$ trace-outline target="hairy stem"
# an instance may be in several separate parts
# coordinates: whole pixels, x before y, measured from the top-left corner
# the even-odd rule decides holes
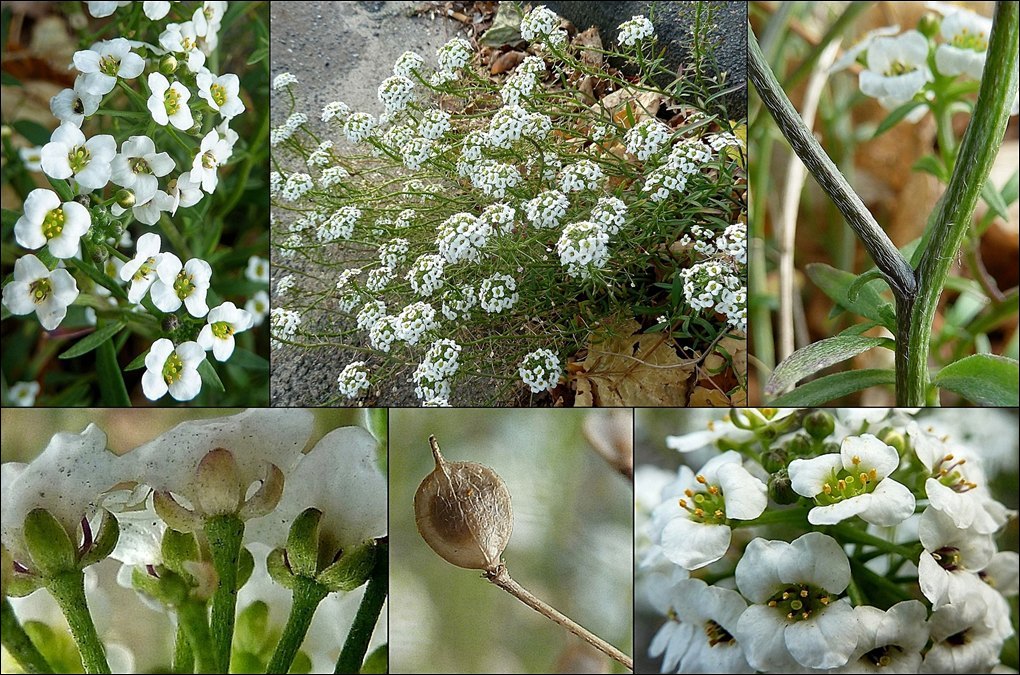
[[[79,570],[74,570],[46,579],[46,587],[62,610],[81,656],[83,666],[86,673],[110,673],[111,669],[107,661],[103,645],[99,638],[89,611],[84,589],[84,574]]]
[[[205,523],[205,531],[209,544],[214,567],[218,576],[217,588],[212,599],[211,633],[216,669],[217,673],[228,673],[236,609],[238,560],[245,523],[234,515],[224,515],[211,517]]]
[[[193,662],[196,672],[203,673],[213,672],[216,667],[216,660],[211,641],[208,620],[205,603],[197,601],[188,601],[178,608],[178,620],[186,635],[193,657]]]
[[[304,639],[318,605],[328,594],[328,589],[310,578],[295,576],[292,597],[292,607],[285,628],[267,668],[266,673],[288,673]]]
[[[173,673],[195,673],[195,657],[186,633],[179,621],[176,633],[175,640],[172,667]]]
[[[629,669],[633,671],[633,659],[621,651],[532,594],[510,577],[505,565],[501,565],[494,570],[485,572],[485,578],[536,611],[562,626],[592,646]]]
[[[35,645],[20,623],[8,598],[4,595],[0,609],[0,635],[2,635],[2,645],[17,662],[26,673],[50,673],[54,671]]]
[[[335,673],[356,673],[360,672],[373,633],[386,598],[388,586],[388,543],[380,540],[375,564],[364,595],[335,667]]]

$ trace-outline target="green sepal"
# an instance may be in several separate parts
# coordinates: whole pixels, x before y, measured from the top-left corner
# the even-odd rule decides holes
[[[42,578],[34,574],[30,574],[14,572],[5,580],[5,586],[4,595],[8,597],[24,597],[44,586]]]
[[[314,508],[308,508],[295,518],[289,531],[287,543],[287,559],[293,574],[313,579],[318,571],[319,541],[319,528],[323,512]]]
[[[272,551],[267,557],[267,569],[272,579],[282,586],[288,589],[293,589],[295,576],[290,569],[286,562],[284,549],[278,548]]]
[[[25,540],[33,565],[33,570],[44,578],[57,576],[65,572],[78,570],[77,550],[68,533],[52,514],[41,508],[36,508],[27,515],[23,527]]]
[[[823,440],[835,431],[835,421],[833,416],[828,412],[821,410],[816,410],[807,415],[804,420],[804,430],[816,440]]]
[[[119,539],[120,530],[117,518],[107,510],[103,509],[99,529],[90,548],[82,551],[78,564],[81,569],[106,559],[113,551]]]
[[[378,546],[376,540],[371,540],[341,554],[340,558],[326,568],[316,577],[316,581],[330,590],[347,592],[353,590],[366,582],[371,574],[376,561]]]
[[[132,570],[132,584],[137,590],[158,600],[169,607],[177,607],[190,600],[191,585],[184,577],[163,566],[158,566],[156,570],[158,577],[153,576],[143,569],[137,567]]]
[[[169,527],[165,530],[161,545],[161,552],[165,566],[179,574],[187,574],[183,563],[201,560],[200,550],[196,536],[192,533],[184,533]]]

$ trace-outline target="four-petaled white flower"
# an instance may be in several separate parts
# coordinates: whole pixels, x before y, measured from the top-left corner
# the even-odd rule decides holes
[[[893,109],[911,100],[933,78],[927,63],[929,48],[927,38],[917,31],[908,31],[896,37],[877,37],[870,44],[867,51],[867,69],[860,74],[860,88],[864,94],[876,98],[886,109]]]
[[[916,499],[907,487],[888,477],[899,465],[899,456],[896,450],[869,433],[859,436],[848,436],[842,442],[839,454],[830,453],[807,459],[796,459],[788,465],[792,489],[799,494],[813,499],[817,505],[808,514],[809,522],[816,525],[830,525],[857,516],[870,523],[881,526],[891,526],[900,523],[913,513]]]
[[[124,264],[120,271],[120,277],[122,281],[129,282],[128,298],[131,303],[139,303],[157,278],[157,268],[164,256],[173,254],[161,253],[161,241],[159,235],[152,233],[147,233],[138,238],[135,257]]]
[[[1009,604],[999,593],[975,579],[972,584],[971,596],[967,602],[946,604],[933,612],[929,620],[931,645],[925,655],[919,673],[967,673],[992,672],[992,667],[998,663],[1004,641],[1013,634]]]
[[[188,130],[195,124],[188,102],[191,96],[190,90],[178,81],[170,83],[162,73],[154,72],[148,75],[148,84],[151,94],[147,101],[147,107],[156,123],[162,126],[171,125],[180,130]]]
[[[940,31],[946,42],[937,47],[935,53],[935,62],[937,70],[942,74],[951,76],[964,75],[977,80],[981,79],[987,55],[988,41],[992,25],[991,20],[968,10],[960,9],[951,13],[942,20]]]
[[[209,311],[207,318],[207,323],[201,330],[197,339],[198,343],[208,351],[212,351],[215,358],[221,362],[228,360],[234,351],[235,345],[235,334],[247,330],[252,327],[253,321],[252,313],[244,309],[239,309],[231,302],[226,302]]]
[[[154,142],[148,136],[132,136],[121,144],[121,152],[113,159],[111,179],[114,183],[134,192],[135,204],[140,205],[144,204],[154,197],[158,188],[158,178],[165,176],[175,168],[174,160],[165,152],[157,152]]]
[[[51,271],[34,255],[28,253],[15,261],[12,281],[3,288],[2,295],[3,303],[13,315],[24,315],[35,312],[43,328],[49,331],[56,329],[64,319],[69,305],[73,303],[79,294],[75,280],[67,270],[60,268]]]
[[[653,513],[653,527],[659,530],[658,538],[664,555],[671,561],[687,569],[697,569],[720,559],[728,550],[731,538],[730,519],[751,520],[762,514],[767,504],[767,486],[742,467],[740,453],[729,451],[708,461],[696,475],[686,466],[682,466],[673,492],[674,496],[658,506]]]
[[[96,44],[92,49],[75,52],[72,61],[78,70],[86,76],[82,81],[82,91],[95,95],[102,96],[113,90],[119,78],[132,79],[140,75],[144,71],[145,61],[132,51],[130,42],[124,38],[116,38]]]
[[[252,327],[260,326],[263,322],[270,309],[270,303],[268,293],[264,290],[260,290],[253,295],[245,304],[245,310],[252,314]]]
[[[182,23],[170,23],[159,37],[159,44],[167,51],[185,56],[188,69],[194,73],[201,72],[206,58],[205,54],[199,47],[199,37],[193,20]]]
[[[8,390],[7,397],[11,405],[18,407],[33,407],[42,386],[36,381],[27,381],[12,384]]]
[[[202,140],[198,154],[194,158],[190,176],[192,181],[197,184],[201,184],[202,189],[209,194],[215,191],[218,181],[217,168],[228,160],[231,154],[231,147],[226,139],[221,138],[217,130],[213,129]]]
[[[91,214],[84,206],[75,201],[61,202],[56,193],[47,189],[38,188],[31,191],[24,201],[24,213],[15,223],[14,232],[16,241],[25,248],[35,250],[46,246],[53,256],[60,259],[71,258],[78,253],[80,239],[91,229]]]
[[[245,111],[245,106],[239,97],[239,77],[234,74],[225,74],[215,78],[211,73],[198,73],[196,80],[199,90],[199,96],[208,102],[211,108],[219,112],[222,118],[228,120]]]
[[[52,114],[63,122],[70,122],[76,126],[80,127],[85,117],[93,115],[98,109],[102,99],[102,95],[92,94],[84,90],[84,82],[86,75],[80,73],[75,80],[74,87],[63,90],[50,99],[50,109]]]
[[[245,277],[250,281],[262,283],[269,283],[270,279],[270,265],[267,259],[254,255],[249,258],[245,273]]]
[[[849,560],[841,547],[832,537],[811,531],[790,543],[756,538],[749,543],[735,570],[736,585],[741,594],[752,603],[740,617],[734,634],[751,666],[760,671],[796,672],[802,668],[823,669],[845,666],[858,644],[858,626],[849,598],[839,598],[851,581]]]
[[[197,342],[189,341],[175,347],[168,338],[159,338],[151,347],[145,359],[146,372],[142,376],[143,392],[147,398],[154,401],[160,399],[169,392],[172,397],[179,401],[188,401],[196,397],[201,389],[201,378],[197,369],[206,357],[205,351]]]
[[[921,651],[928,640],[927,611],[924,605],[915,599],[898,603],[885,611],[869,605],[861,605],[853,608],[858,625],[858,643],[846,666],[839,671],[849,673],[918,673],[921,665]]]
[[[73,122],[64,122],[53,132],[50,142],[42,147],[40,164],[45,174],[56,179],[67,179],[72,177],[85,192],[101,189],[109,182],[111,174],[110,163],[116,154],[116,142],[111,135],[97,135],[88,140]]]
[[[206,300],[212,274],[212,269],[209,263],[198,258],[189,260],[183,265],[178,257],[172,254],[165,254],[156,266],[157,278],[151,289],[151,298],[156,307],[166,313],[174,312],[184,305],[192,316],[199,318],[206,316],[209,310]]]
[[[972,584],[976,574],[990,562],[995,549],[994,541],[991,535],[980,534],[972,530],[959,528],[947,514],[929,506],[921,515],[918,527],[918,537],[924,548],[918,563],[918,580],[922,593],[932,604],[934,610],[946,604],[966,602],[973,588]]]

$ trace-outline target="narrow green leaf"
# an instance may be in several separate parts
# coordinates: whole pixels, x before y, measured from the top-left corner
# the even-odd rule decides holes
[[[37,122],[31,120],[23,119],[12,122],[12,127],[27,140],[34,145],[44,145],[50,141],[51,131]]]
[[[131,361],[124,369],[125,372],[137,370],[145,367],[145,360],[150,350],[147,350],[140,354]]]
[[[857,276],[857,277],[847,289],[847,298],[852,301],[856,301],[859,297],[860,289],[865,285],[875,280],[885,280],[884,276],[876,267]]]
[[[806,273],[820,289],[843,309],[878,323],[895,332],[895,311],[890,300],[880,294],[878,290],[869,285],[861,286],[855,299],[851,300],[849,296],[849,290],[853,285],[857,275],[839,270],[822,263],[814,263],[806,266]]]
[[[941,159],[933,155],[925,155],[918,160],[912,165],[912,169],[930,174],[943,183],[947,183],[949,179],[949,174]]]
[[[229,364],[238,366],[247,370],[266,371],[270,370],[270,363],[266,358],[247,350],[236,348],[228,362]]]
[[[1011,204],[1018,199],[1018,193],[1020,193],[1020,169],[1014,172],[1010,178],[1003,186],[1001,190],[1001,194],[1004,200],[1007,204]]]
[[[93,281],[110,291],[113,296],[120,300],[128,301],[127,293],[125,289],[114,281],[108,276],[94,267],[90,262],[72,258],[67,260],[75,269],[82,272]]]
[[[1020,403],[1020,365],[1015,359],[989,354],[977,354],[966,357],[943,368],[932,379],[932,384],[954,392],[975,403],[987,406],[1002,406],[1017,407]]]
[[[784,391],[802,379],[816,373],[825,368],[858,355],[873,348],[882,346],[893,348],[895,343],[889,338],[842,335],[821,340],[796,351],[778,365],[770,376],[765,389],[766,394],[774,394]]]
[[[997,216],[1005,220],[1009,221],[1008,206],[1002,195],[997,188],[993,185],[990,180],[983,185],[981,192],[981,197]]]
[[[912,100],[900,106],[894,110],[880,123],[875,132],[873,138],[876,138],[888,131],[905,118],[917,107],[926,104],[922,101]]]
[[[826,376],[807,383],[770,401],[769,405],[780,407],[796,407],[820,405],[872,386],[891,385],[895,383],[895,374],[892,370],[876,369],[867,369],[844,372]]]
[[[21,87],[22,83],[16,78],[4,70],[0,75],[0,84],[6,86],[10,86]]]
[[[123,322],[117,322],[102,327],[79,341],[59,355],[59,359],[69,359],[78,357],[92,351],[101,345],[105,341],[109,340],[127,325]]]
[[[112,340],[106,340],[98,345],[96,366],[102,405],[106,407],[129,407],[131,404]]]
[[[218,374],[212,364],[206,359],[198,366],[198,371],[204,384],[220,392],[224,392],[225,388]]]

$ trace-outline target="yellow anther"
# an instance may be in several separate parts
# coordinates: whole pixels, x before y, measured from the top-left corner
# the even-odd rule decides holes
[[[685,509],[687,508],[687,504],[686,500],[682,499],[679,499],[679,505],[680,507]]]
[[[696,478],[697,482],[701,483],[702,484],[707,484],[707,482],[706,478],[702,475],[697,475]]]
[[[861,473],[859,477],[862,484],[866,484],[869,482],[869,478],[868,474],[864,473]]]
[[[869,473],[869,477],[871,481],[877,481],[877,470],[873,468],[874,469],[871,469]]]
[[[838,482],[838,488],[841,492],[846,490],[846,481],[841,479]]]
[[[786,592],[785,591],[782,595],[782,599],[785,600],[786,600],[790,597],[790,593]]]
[[[690,498],[693,498],[694,494],[694,492],[690,489],[686,489],[684,492],[685,495]]]
[[[799,594],[801,598],[806,598],[810,595],[807,589],[802,589]]]
[[[708,489],[707,487],[709,493],[715,495],[719,494],[720,491],[718,487],[713,485],[714,486],[708,486]]]
[[[820,602],[824,605],[828,605],[830,601],[828,596],[824,596],[819,599]]]
[[[853,456],[851,462],[855,465],[857,465],[861,463],[861,461],[860,457],[855,455],[856,456]]]
[[[808,619],[810,615],[810,612],[806,611],[804,611],[801,615],[802,619]]]
[[[823,486],[823,492],[828,495],[832,493],[832,488],[830,484],[826,482]]]
[[[722,510],[716,510],[713,515],[717,518],[723,518],[725,514]]]
[[[694,511],[694,515],[700,518],[704,516],[704,510],[700,508],[696,508]]]
[[[768,602],[768,606],[771,607],[775,607],[777,606],[777,602],[775,600],[771,600]]]

